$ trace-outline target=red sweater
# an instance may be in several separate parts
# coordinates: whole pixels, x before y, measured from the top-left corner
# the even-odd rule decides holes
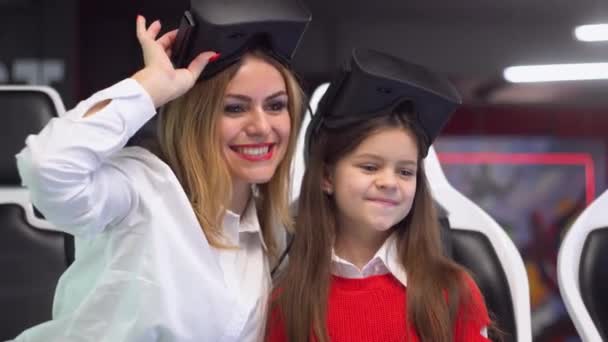
[[[328,306],[327,325],[328,333],[332,342],[381,342],[406,341],[406,288],[395,278],[390,274],[386,274],[362,279],[350,279],[334,276],[331,281]],[[459,311],[475,313],[475,317],[465,317],[460,313],[457,319],[454,336],[462,336],[459,340],[470,342],[481,341],[485,342],[490,340],[480,335],[480,330],[490,322],[481,294],[471,279],[470,284],[473,308]],[[275,311],[270,315],[267,341],[274,342],[288,341],[279,314]],[[419,341],[413,328],[410,326],[410,342],[415,342]]]

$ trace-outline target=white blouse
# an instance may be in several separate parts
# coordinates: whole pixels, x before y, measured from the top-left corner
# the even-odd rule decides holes
[[[76,260],[62,276],[56,289],[52,320],[27,330],[17,337],[16,341],[140,342],[157,341],[259,341],[263,335],[267,296],[271,285],[268,261],[255,207],[252,200],[241,217],[229,211],[225,216],[223,229],[226,237],[240,249],[215,249],[208,244],[187,197],[171,169],[153,154],[139,147],[124,147],[128,139],[147,121],[155,115],[155,109],[149,96],[135,80],[127,79],[94,95],[60,118],[53,119],[39,134],[27,137],[26,146],[16,157],[23,184],[29,188],[34,205],[60,230],[75,235]],[[95,103],[111,98],[111,103],[93,116],[82,118]]]

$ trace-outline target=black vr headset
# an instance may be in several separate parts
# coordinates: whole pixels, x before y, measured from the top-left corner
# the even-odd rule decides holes
[[[311,19],[311,14],[295,0],[191,0],[189,10],[185,12],[180,25],[173,50],[173,63],[175,67],[184,68],[200,53],[206,51],[213,51],[220,53],[220,57],[207,65],[201,75],[201,79],[208,79],[238,61],[246,51],[256,48],[263,49],[273,57],[285,65],[289,65],[296,49],[307,26]]]
[[[308,127],[305,140],[305,155],[307,160],[310,152],[311,142],[320,129],[348,129],[349,125],[383,115],[387,115],[407,104],[413,111],[415,124],[420,128],[429,147],[457,107],[461,104],[460,96],[452,84],[446,79],[419,65],[406,62],[398,58],[377,51],[366,49],[353,49],[351,61],[342,67],[319,102],[319,106]],[[425,150],[423,157],[429,152]]]

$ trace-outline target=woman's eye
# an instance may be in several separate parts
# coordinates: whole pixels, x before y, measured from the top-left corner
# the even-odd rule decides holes
[[[282,101],[276,101],[278,102],[273,102],[268,104],[267,109],[271,111],[281,111],[287,107],[287,103]]]
[[[245,111],[243,106],[238,104],[228,104],[224,106],[224,111],[227,113],[240,113]]]

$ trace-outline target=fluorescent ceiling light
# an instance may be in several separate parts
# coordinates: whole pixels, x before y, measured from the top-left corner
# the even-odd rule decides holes
[[[576,27],[574,31],[574,34],[577,39],[581,41],[591,42],[598,41],[608,41],[608,24],[594,24],[592,25],[584,25]]]
[[[561,81],[584,80],[589,80],[608,79],[608,63],[582,63],[578,64],[562,64],[542,65],[514,66],[506,68],[503,73],[504,78],[508,81],[516,83],[525,82],[540,82]]]

